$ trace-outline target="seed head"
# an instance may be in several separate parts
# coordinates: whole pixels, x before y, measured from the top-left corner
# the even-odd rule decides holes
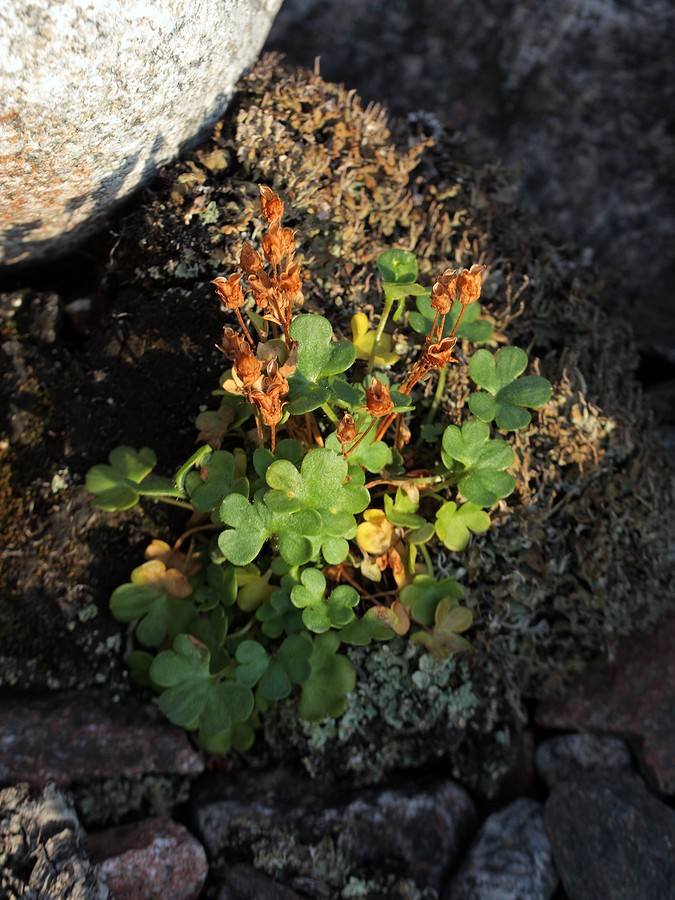
[[[216,288],[216,290],[222,302],[226,308],[233,309],[240,308],[244,303],[244,294],[240,284],[242,275],[236,273],[227,278],[220,276],[211,282]]]
[[[457,339],[455,336],[449,336],[436,343],[431,343],[426,346],[422,357],[427,366],[431,368],[441,369],[450,362],[458,362],[452,355]]]
[[[482,286],[482,281],[481,274],[485,266],[481,265],[472,265],[470,269],[462,272],[457,279],[457,289],[459,302],[464,306],[468,305],[478,300],[481,294]]]
[[[280,197],[271,190],[268,186],[260,185],[259,187],[261,198],[261,207],[263,218],[270,223],[279,222],[283,216],[284,206],[283,202]]]
[[[358,432],[357,431],[354,419],[350,414],[345,413],[337,428],[336,433],[337,438],[343,447],[348,444],[352,443],[357,437]]]
[[[432,287],[431,298],[431,306],[442,314],[445,315],[449,313],[452,307],[454,301],[456,288],[458,277],[458,270],[447,269],[442,276],[439,277]]]
[[[373,416],[377,418],[389,415],[394,408],[394,404],[391,398],[389,388],[374,376],[370,385],[366,390],[366,410]]]

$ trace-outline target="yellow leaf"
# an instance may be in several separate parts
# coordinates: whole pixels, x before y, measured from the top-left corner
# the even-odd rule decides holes
[[[178,598],[185,598],[194,591],[185,574],[174,568],[167,568],[164,562],[159,559],[152,559],[135,569],[131,574],[132,583],[149,587],[153,587],[163,591],[171,596]]]
[[[362,514],[365,520],[357,527],[356,542],[361,550],[374,556],[380,556],[388,550],[392,544],[394,537],[394,527],[387,519],[383,510],[369,509]]]
[[[356,350],[356,359],[369,360],[375,340],[376,330],[369,330],[369,319],[365,313],[359,312],[354,315],[351,320],[352,342]],[[390,335],[382,334],[374,358],[374,364],[380,366],[390,366],[396,363],[401,357],[392,351],[392,340]]]

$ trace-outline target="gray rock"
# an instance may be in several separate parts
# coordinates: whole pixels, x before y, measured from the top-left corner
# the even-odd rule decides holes
[[[106,900],[110,895],[106,886],[100,882],[82,847],[83,834],[71,801],[59,788],[52,784],[45,787],[41,794],[31,797],[28,785],[23,784],[0,790],[0,896],[8,898],[22,897],[26,900],[67,897],[71,900]]]
[[[572,734],[553,737],[542,742],[536,750],[535,761],[537,772],[550,790],[557,783],[573,776],[582,771],[595,770],[627,770],[631,768],[631,754],[625,742],[619,738],[608,736],[599,736],[588,734]]]
[[[675,613],[671,612],[651,631],[622,641],[614,661],[597,660],[590,664],[566,691],[564,697],[549,700],[537,706],[536,717],[538,724],[551,728],[601,732],[624,738],[630,743],[645,774],[661,793],[668,795],[675,793],[675,660],[672,649],[675,638]],[[664,569],[669,572],[669,561],[664,558]]]
[[[268,47],[286,53],[289,63],[311,66],[319,56],[323,76],[357,89],[363,98],[382,102],[399,115],[423,109],[466,136],[466,150],[475,162],[502,163],[520,172],[518,199],[524,208],[546,222],[559,237],[583,247],[587,258],[594,258],[608,283],[607,296],[614,309],[621,304],[641,339],[673,355],[675,320],[671,297],[675,227],[675,131],[673,127],[675,64],[671,37],[675,29],[675,8],[670,0],[484,0],[477,15],[474,5],[455,0],[440,6],[433,0],[286,0],[269,38]]]
[[[196,826],[210,859],[217,867],[234,859],[245,859],[260,871],[295,890],[306,890],[311,883],[310,896],[338,896],[348,883],[368,880],[370,896],[398,896],[404,885],[439,890],[445,870],[456,864],[473,828],[476,814],[471,799],[459,786],[448,780],[417,781],[389,790],[364,790],[354,794],[327,783],[315,782],[281,769],[268,772],[238,772],[233,779],[207,780],[197,789],[191,805]]]
[[[149,4],[144,0],[109,0],[105,3],[80,0],[23,0],[2,6],[0,18],[0,265],[58,254],[103,223],[117,203],[154,174],[159,166],[176,156],[183,145],[203,135],[225,109],[240,73],[256,58],[281,0],[177,0]]]
[[[522,897],[531,900],[547,900],[552,897],[558,885],[558,877],[553,866],[550,843],[544,827],[541,806],[533,800],[522,797],[501,811],[491,814],[483,825],[458,871],[452,880],[446,896],[447,900],[517,900]]]
[[[166,896],[176,900],[195,900],[202,890],[209,869],[204,849],[185,827],[167,818],[155,817],[132,824],[109,829],[88,836],[84,845],[90,858],[98,867],[99,877],[110,889],[117,900],[160,900]]]
[[[585,773],[555,786],[545,805],[545,822],[552,846],[554,862],[570,900],[597,900],[602,897],[617,900],[644,900],[648,898],[675,899],[675,812],[652,795],[641,780],[634,775],[621,773],[597,774]]]
[[[113,704],[103,695],[92,691],[52,696],[45,699],[8,699],[0,702],[0,782],[11,783],[24,780],[34,787],[41,787],[52,780],[62,784],[87,779],[102,779],[120,775],[128,777],[152,773],[198,775],[203,769],[202,760],[192,748],[185,734],[167,723],[153,707],[135,703]]]

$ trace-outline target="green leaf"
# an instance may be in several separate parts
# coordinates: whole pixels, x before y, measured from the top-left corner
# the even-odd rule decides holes
[[[300,470],[286,460],[278,460],[267,469],[266,478],[270,489],[263,500],[276,517],[272,526],[279,535],[279,551],[287,563],[299,565],[312,560],[319,546],[324,546],[327,562],[338,563],[346,556],[345,540],[356,533],[354,514],[364,510],[370,501],[369,491],[353,481],[347,483],[348,465],[341,455],[327,448],[318,448],[309,451],[302,462]],[[320,529],[316,529],[317,513],[320,520]],[[301,509],[305,517],[298,517]]]
[[[460,637],[459,633],[466,631],[473,623],[473,613],[468,609],[457,605],[456,601],[450,598],[445,598],[439,602],[435,612],[434,621],[434,628],[431,634],[420,630],[411,636],[412,642],[422,644],[427,647],[432,656],[439,658],[446,658],[453,654],[471,650],[471,646],[465,639]]]
[[[438,537],[449,550],[456,551],[461,551],[468,545],[471,533],[483,533],[490,527],[490,517],[484,510],[472,503],[466,503],[458,508],[456,503],[450,501],[443,504],[436,514],[435,530]]]
[[[349,460],[350,464],[357,464],[363,466],[368,472],[379,473],[392,462],[392,451],[383,441],[375,441],[375,428],[373,428],[350,455]],[[326,440],[325,447],[337,453],[341,453],[342,448],[334,431]],[[357,430],[362,433],[371,421],[370,416],[362,416],[356,419]]]
[[[419,504],[411,504],[405,492],[399,488],[396,495],[396,499],[393,501],[390,495],[384,495],[384,509],[386,517],[391,524],[401,527],[413,529],[417,529],[421,527],[425,524],[425,519],[411,510],[416,509]]]
[[[354,689],[356,681],[356,673],[349,659],[338,654],[340,639],[336,632],[331,631],[314,637],[310,662],[311,670],[308,679],[303,683],[299,707],[300,715],[307,720],[316,722],[328,717],[338,717],[343,713],[346,705],[346,696]]]
[[[240,683],[252,688],[260,679],[268,667],[269,661],[268,653],[262,645],[254,640],[243,640],[236,649],[235,658],[239,664],[235,671],[235,679]]]
[[[85,487],[94,497],[93,505],[97,508],[107,511],[125,510],[136,505],[142,492],[139,484],[152,471],[157,461],[154,451],[146,447],[138,451],[128,446],[124,445],[115,448],[109,455],[109,465],[98,465],[91,468],[86,475]]]
[[[167,637],[173,638],[182,631],[186,631],[190,623],[197,615],[196,607],[190,600],[173,597],[157,588],[130,583],[126,583],[115,589],[110,599],[110,608],[113,615],[118,621],[129,622],[139,618],[135,633],[138,641],[146,647],[156,647],[162,644]]]
[[[416,282],[418,275],[418,264],[415,255],[411,252],[399,249],[390,249],[380,254],[377,260],[377,266],[382,277],[385,282],[404,284],[410,284]]]
[[[219,513],[220,520],[231,528],[220,533],[217,544],[227,560],[237,566],[244,566],[253,561],[259,553],[265,541],[271,534],[275,526],[273,514],[260,498],[250,504],[242,494],[229,494],[222,502]]]
[[[253,694],[247,687],[233,683],[216,683],[210,673],[210,655],[208,649],[197,640],[187,635],[177,635],[173,645],[173,650],[160,652],[150,667],[150,677],[158,687],[165,688],[158,701],[159,709],[175,724],[194,731],[199,727],[206,735],[214,735],[228,730],[235,721],[243,722],[250,716],[254,705]]]
[[[502,347],[494,356],[484,349],[476,351],[469,363],[468,372],[473,381],[488,393],[477,392],[470,395],[469,406],[474,415],[485,422],[495,421],[500,430],[514,431],[529,424],[531,416],[526,408],[540,408],[550,399],[552,389],[548,380],[540,376],[521,376],[528,364],[527,354],[518,347]]]
[[[361,619],[354,619],[339,631],[340,640],[344,643],[360,646],[367,645],[372,640],[389,640],[393,638],[395,633],[390,625],[386,624],[378,614],[378,608],[370,607]],[[392,610],[387,611],[393,617]]]
[[[477,419],[470,419],[462,425],[461,429],[453,425],[448,426],[443,434],[441,455],[443,463],[448,470],[452,470],[458,461],[463,468],[458,477],[458,488],[465,498],[480,507],[489,507],[512,492],[515,485],[515,478],[504,470],[513,463],[513,451],[507,443],[499,439],[491,440],[489,425]]]
[[[291,324],[290,333],[292,339],[298,342],[297,359],[297,370],[289,379],[288,411],[293,415],[300,415],[313,410],[324,404],[328,399],[330,394],[328,378],[343,372],[354,363],[356,352],[352,343],[348,341],[333,341],[333,330],[329,321],[324,317],[313,314],[297,315]]]
[[[411,615],[418,621],[426,625],[431,625],[434,619],[434,615],[439,602],[445,598],[449,598],[454,601],[461,599],[464,593],[462,588],[453,577],[449,577],[438,581],[430,575],[417,575],[413,580],[412,584],[407,585],[401,590],[400,599],[403,604],[411,608]]]
[[[347,585],[341,585],[334,588],[329,597],[325,599],[326,579],[322,572],[314,567],[301,572],[301,583],[291,589],[291,599],[294,605],[302,610],[302,621],[309,630],[316,633],[326,632],[332,627],[341,628],[354,618],[353,607],[359,603],[359,595],[355,589]]]
[[[291,635],[304,630],[300,611],[294,606],[290,598],[291,587],[296,583],[295,579],[284,576],[281,587],[276,589],[271,595],[268,601],[260,606],[256,612],[256,618],[262,623],[261,630],[265,635],[271,638],[276,638],[283,634]]]
[[[262,696],[267,700],[274,701],[283,699],[289,695],[294,684],[300,684],[307,680],[311,672],[310,658],[312,651],[312,642],[307,634],[298,634],[287,637],[270,661],[269,665],[260,680],[259,689]]]
[[[203,467],[206,471],[206,480],[200,480],[199,484],[190,491],[189,485],[190,500],[196,512],[210,512],[219,507],[225,497],[231,493],[238,493],[248,498],[248,479],[237,476],[235,458],[229,451],[217,451],[212,453],[210,457]]]

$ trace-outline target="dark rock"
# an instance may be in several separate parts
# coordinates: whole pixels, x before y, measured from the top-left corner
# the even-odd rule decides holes
[[[28,785],[20,784],[0,791],[0,896],[7,898],[21,897],[30,900],[67,897],[71,900],[105,900],[110,896],[107,887],[100,882],[82,847],[83,833],[73,806],[67,796],[53,784],[47,785],[41,794],[32,797]]]
[[[538,774],[550,790],[555,784],[572,777],[581,771],[596,770],[610,770],[623,771],[631,768],[632,762],[630,752],[624,741],[613,737],[602,737],[589,734],[569,734],[555,737],[545,740],[537,747],[535,761]]]
[[[225,884],[217,895],[217,900],[301,900],[300,896],[295,891],[280,884],[247,864],[240,863],[230,868],[225,877]]]
[[[570,900],[597,900],[602,897],[617,900],[644,900],[649,897],[670,900],[675,897],[675,812],[653,796],[637,776],[621,773],[603,774],[585,773],[555,786],[545,805],[545,823],[552,845],[554,862]]]
[[[200,894],[208,872],[208,865],[204,849],[185,827],[169,819],[158,817],[89,835],[84,846],[91,860],[98,865],[99,877],[111,890],[116,900],[161,900],[166,897],[176,900],[193,900]]]
[[[30,698],[0,700],[0,783],[26,782],[37,788],[52,780],[62,784],[85,779],[100,779],[120,775],[129,776],[152,773],[175,773],[195,775],[203,771],[203,762],[191,746],[185,734],[167,723],[152,706],[130,703],[115,705],[104,694],[81,692],[40,699]]]
[[[481,828],[461,866],[453,878],[445,895],[446,900],[512,900],[517,897],[532,900],[547,900],[552,897],[558,885],[558,878],[553,866],[550,843],[544,825],[541,806],[533,800],[522,797],[501,811],[491,814]]]
[[[675,794],[675,660],[672,650],[675,640],[675,614],[670,613],[651,633],[624,641],[613,663],[598,662],[590,665],[581,677],[563,698],[549,701],[539,706],[536,715],[537,722],[545,727],[610,733],[624,738],[636,752],[646,774],[662,793]]]
[[[355,88],[366,99],[382,102],[399,116],[424,109],[446,125],[464,131],[466,152],[474,162],[501,163],[520,171],[519,204],[545,222],[563,239],[574,242],[595,258],[608,284],[611,304],[623,303],[641,339],[673,353],[675,322],[670,295],[673,269],[675,140],[672,99],[675,94],[675,60],[666,37],[675,29],[675,11],[669,0],[603,0],[597,3],[586,0],[486,0],[477,15],[474,5],[452,0],[444,5],[442,15],[433,0],[376,0],[365,4],[358,0],[286,0],[271,32],[267,47],[286,53],[289,63],[311,67],[318,56],[323,76]]]
[[[195,794],[192,805],[196,826],[212,861],[247,861],[272,877],[297,888],[297,880],[309,878],[316,882],[315,890],[332,897],[352,879],[368,878],[373,897],[385,883],[394,896],[396,883],[403,881],[438,890],[446,870],[456,864],[473,826],[475,813],[472,801],[464,791],[451,781],[411,782],[391,790],[365,790],[355,794],[325,783],[313,783],[299,775],[281,770],[239,773],[234,780],[205,781]]]

